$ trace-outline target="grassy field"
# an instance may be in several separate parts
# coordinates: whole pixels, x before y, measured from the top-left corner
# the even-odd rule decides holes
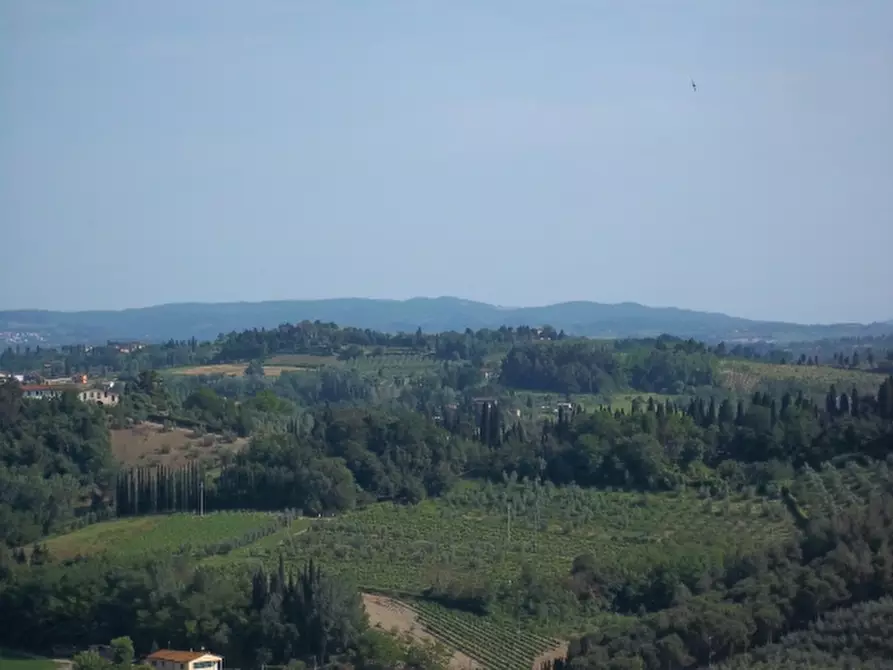
[[[0,670],[56,670],[56,664],[51,660],[20,652],[17,652],[0,647]]]
[[[828,366],[786,365],[747,361],[727,360],[722,363],[721,371],[724,385],[734,392],[747,395],[772,384],[795,385],[815,394],[825,394],[833,383],[840,392],[848,392],[855,387],[860,394],[876,394],[884,378],[882,375],[862,370],[841,369]]]
[[[198,437],[190,430],[176,428],[169,430],[158,424],[144,422],[131,427],[110,430],[112,451],[118,463],[128,466],[154,466],[161,465],[177,467],[193,461],[197,461],[213,465],[217,464],[226,452],[234,453],[246,446],[249,440],[239,438],[226,442],[220,436],[209,434]]]
[[[279,528],[277,517],[272,514],[256,512],[210,513],[202,517],[192,514],[163,515],[125,518],[90,525],[67,534],[48,539],[45,543],[53,559],[61,560],[81,555],[91,555],[106,553],[123,558],[135,557],[162,552],[169,554],[180,552],[190,553],[208,546],[231,541],[247,541],[260,532],[271,532]]]
[[[354,360],[348,366],[362,374],[372,374],[387,377],[397,376],[406,378],[432,370],[444,363],[431,358],[416,356],[401,357],[377,357]]]
[[[320,368],[324,366],[341,365],[341,362],[335,356],[322,356],[299,354],[284,354],[271,357],[264,361],[265,371],[267,366],[287,368],[295,370],[311,370]]]

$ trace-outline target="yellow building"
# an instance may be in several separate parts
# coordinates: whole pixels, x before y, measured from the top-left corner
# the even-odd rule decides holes
[[[158,670],[223,670],[223,658],[205,651],[181,651],[162,649],[147,656],[146,663]]]

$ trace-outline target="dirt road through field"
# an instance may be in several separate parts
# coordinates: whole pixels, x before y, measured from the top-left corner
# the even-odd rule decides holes
[[[404,604],[397,600],[382,596],[370,594],[363,594],[363,600],[371,625],[387,631],[396,630],[401,633],[409,633],[414,638],[421,641],[438,641],[435,637],[428,632],[418,620],[415,612]],[[483,666],[468,656],[456,650],[451,650],[454,652],[449,666],[450,670],[480,670]]]

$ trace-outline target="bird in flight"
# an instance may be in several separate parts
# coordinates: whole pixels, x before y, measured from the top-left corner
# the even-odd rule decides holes
[[[691,81],[691,85],[694,92],[697,92],[697,86],[693,79]]]

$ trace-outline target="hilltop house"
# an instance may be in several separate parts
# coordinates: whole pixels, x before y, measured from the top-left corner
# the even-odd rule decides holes
[[[158,670],[223,670],[223,658],[203,650],[199,651],[181,651],[162,649],[148,655],[145,660],[146,664]]]
[[[116,341],[110,340],[106,343],[108,347],[116,349],[117,353],[127,354],[134,353],[146,347],[146,345],[138,341]]]

